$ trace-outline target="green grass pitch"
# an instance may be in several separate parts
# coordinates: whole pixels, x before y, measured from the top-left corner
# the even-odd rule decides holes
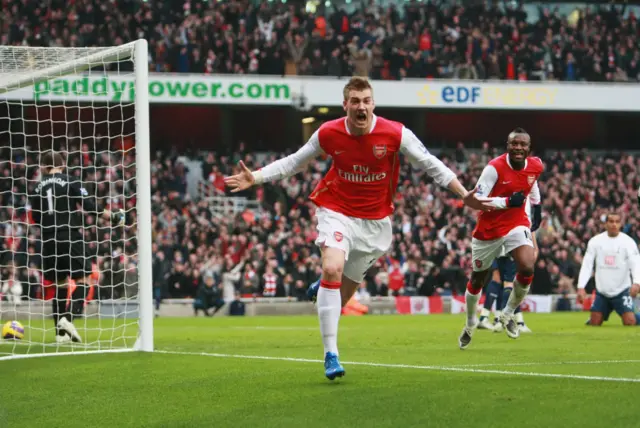
[[[162,318],[155,320],[155,346],[161,352],[82,355],[0,361],[0,428],[147,427],[430,427],[546,427],[640,427],[640,327],[623,328],[615,315],[604,328],[584,327],[587,313],[573,314],[526,314],[526,320],[535,333],[511,340],[505,334],[478,331],[469,350],[459,351],[456,341],[465,318],[461,315],[343,317],[338,341],[347,376],[332,383],[323,377],[322,350],[316,317],[194,318]],[[98,338],[97,324],[89,322],[90,330],[80,330],[95,345]],[[12,352],[13,344],[0,344],[0,353]],[[131,336],[135,331],[131,325],[116,334]],[[28,346],[15,346],[16,352],[23,352]],[[40,332],[35,324],[27,329]],[[103,333],[99,340],[110,340]]]

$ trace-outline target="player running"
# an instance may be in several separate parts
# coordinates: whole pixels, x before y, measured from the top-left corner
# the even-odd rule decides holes
[[[578,302],[582,303],[586,295],[585,288],[592,275],[595,263],[595,276],[596,296],[591,308],[591,316],[588,324],[594,326],[601,326],[604,320],[607,320],[612,311],[616,311],[621,318],[624,325],[640,325],[640,314],[635,314],[633,300],[640,290],[640,255],[636,244],[631,237],[621,231],[621,216],[616,213],[609,213],[606,218],[605,227],[606,231],[595,236],[589,240],[586,252],[584,256],[578,280]]]
[[[528,133],[521,128],[517,128],[508,136],[506,153],[492,160],[484,169],[477,183],[478,195],[489,196],[496,211],[479,213],[477,225],[473,233],[472,248],[473,271],[465,295],[467,318],[466,323],[459,338],[459,349],[467,349],[477,326],[477,303],[492,266],[493,261],[502,254],[510,254],[516,263],[516,273],[513,290],[500,317],[500,321],[509,337],[515,339],[519,336],[519,330],[513,314],[528,293],[533,277],[536,256],[531,231],[532,224],[526,212],[525,205],[526,199],[530,196],[534,211],[539,211],[540,195],[537,180],[545,168],[539,158],[530,156],[531,139]]]
[[[478,329],[485,329],[497,332],[502,332],[503,327],[500,321],[500,316],[505,307],[513,288],[516,272],[516,265],[514,259],[509,255],[503,255],[495,259],[492,266],[493,271],[491,280],[487,286],[484,306],[481,313],[478,325]],[[541,222],[541,205],[532,205],[527,197],[526,207],[526,211],[532,224],[531,230],[535,256],[535,260],[537,260],[539,251],[535,234]],[[524,322],[524,318],[519,304],[514,313],[515,317],[520,332],[525,333],[532,333],[530,329]],[[496,305],[494,316],[494,323],[491,324],[489,318],[494,301]]]
[[[351,298],[370,266],[390,248],[392,240],[391,214],[399,175],[399,154],[405,154],[413,165],[423,170],[440,185],[446,187],[459,196],[470,208],[488,210],[493,209],[486,198],[477,198],[474,191],[468,192],[458,180],[453,172],[427,150],[414,134],[400,123],[375,116],[372,88],[367,78],[354,77],[344,86],[343,103],[346,117],[324,123],[301,149],[291,155],[252,172],[241,162],[241,172],[224,180],[235,193],[251,186],[292,176],[303,169],[313,159],[325,153],[333,158],[331,167],[309,198],[317,205],[318,235],[316,242],[322,249],[322,276],[317,298],[317,306],[325,358],[325,376],[331,380],[344,375],[345,371],[339,361],[337,342],[338,327],[342,304]]]
[[[31,199],[31,210],[33,222],[40,227],[42,244],[42,270],[44,279],[52,282],[56,288],[55,296],[53,300],[53,320],[56,327],[56,342],[65,343],[70,341],[81,342],[82,338],[73,323],[73,317],[82,315],[92,272],[91,258],[85,248],[83,213],[99,216],[95,204],[79,181],[73,181],[64,172],[66,163],[61,153],[49,152],[43,155],[41,162],[41,178]],[[124,224],[124,211],[111,213],[106,209],[102,214],[103,218]],[[71,296],[71,304],[67,308],[67,295],[70,280],[75,280],[76,286]]]

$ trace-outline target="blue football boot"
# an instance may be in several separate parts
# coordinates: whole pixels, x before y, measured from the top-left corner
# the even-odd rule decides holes
[[[314,304],[317,300],[317,297],[320,285],[320,279],[318,279],[318,280],[310,285],[307,291],[307,295],[310,301],[314,302]]]
[[[330,380],[334,380],[337,377],[341,377],[345,375],[345,370],[340,363],[337,355],[331,352],[327,352],[325,356],[325,362],[324,364],[326,377]]]

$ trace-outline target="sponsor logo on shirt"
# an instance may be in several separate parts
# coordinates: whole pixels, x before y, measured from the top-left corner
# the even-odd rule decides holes
[[[384,180],[387,176],[386,172],[369,173],[369,167],[364,166],[360,165],[353,165],[353,172],[343,170],[338,168],[338,175],[343,179],[350,182],[359,183],[366,183],[380,181]]]

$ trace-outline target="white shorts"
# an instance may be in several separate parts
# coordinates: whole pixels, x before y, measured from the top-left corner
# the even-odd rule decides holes
[[[343,274],[348,278],[356,282],[361,282],[364,278],[366,272],[376,261],[390,249],[392,241],[392,226],[390,217],[378,220],[370,220],[351,217],[342,214],[322,207],[317,207],[316,214],[318,222],[317,229],[319,233],[315,243],[319,246],[324,246],[343,250],[345,254],[345,263]]]
[[[519,247],[526,245],[532,247],[534,246],[530,229],[525,226],[518,226],[513,229],[504,237],[493,240],[487,241],[472,239],[472,250],[473,270],[476,272],[484,271],[491,268],[492,263],[497,257],[506,256],[513,250]]]

